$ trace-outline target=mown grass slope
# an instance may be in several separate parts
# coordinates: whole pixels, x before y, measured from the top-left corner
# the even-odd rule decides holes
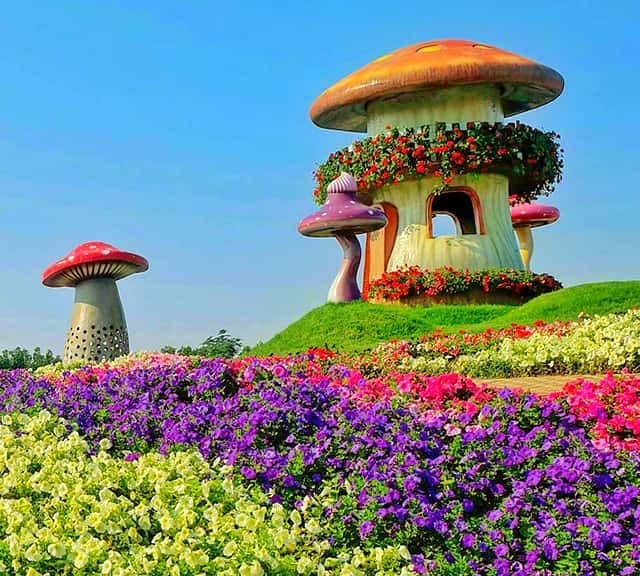
[[[438,328],[451,332],[462,329],[472,332],[481,331],[489,327],[496,328],[508,326],[513,323],[530,324],[540,319],[546,321],[575,319],[582,313],[591,315],[625,311],[632,307],[640,307],[640,281],[620,281],[586,284],[567,288],[538,297],[521,306],[495,305],[438,306],[428,307],[407,307],[399,305],[378,305],[361,302],[342,304],[326,304],[312,310],[269,340],[254,347],[247,354],[258,356],[273,354],[278,355],[303,351],[311,347],[328,347],[342,351],[363,351],[383,342],[395,339],[415,339]]]

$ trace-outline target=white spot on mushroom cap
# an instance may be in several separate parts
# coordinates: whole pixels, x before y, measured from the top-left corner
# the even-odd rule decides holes
[[[108,249],[104,249],[100,252],[104,255],[108,255],[111,251]]]

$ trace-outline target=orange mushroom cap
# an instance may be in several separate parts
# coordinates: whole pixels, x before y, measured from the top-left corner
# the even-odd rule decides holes
[[[497,85],[500,89],[503,112],[506,117],[544,105],[559,96],[563,89],[564,83],[562,76],[554,70],[534,61],[495,47],[466,40],[436,40],[416,44],[396,50],[377,59],[347,76],[323,92],[313,103],[310,112],[311,120],[319,127],[365,132],[367,125],[366,105],[373,100],[396,98],[401,95],[455,86],[489,84]]]

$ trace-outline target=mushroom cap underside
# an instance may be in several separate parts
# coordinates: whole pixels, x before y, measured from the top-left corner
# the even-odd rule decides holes
[[[375,210],[381,214],[370,215],[354,218],[324,217],[317,213],[310,216],[301,221],[298,227],[298,231],[303,235],[311,237],[325,237],[334,236],[341,233],[347,233],[360,234],[374,231],[385,226],[387,222],[386,217],[383,212]]]
[[[46,269],[42,275],[42,283],[49,287],[73,287],[83,281],[94,278],[110,278],[114,280],[119,280],[134,273],[143,272],[148,269],[148,261],[143,257],[133,253],[122,251],[109,244],[97,241],[80,244],[65,257],[57,261]]]

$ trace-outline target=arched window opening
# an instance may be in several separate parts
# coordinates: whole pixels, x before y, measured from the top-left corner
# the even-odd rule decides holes
[[[426,221],[428,228],[428,234],[430,238],[447,235],[461,235],[484,234],[484,227],[479,200],[477,195],[473,189],[465,187],[448,189],[437,195],[432,194],[427,198],[426,215]]]

